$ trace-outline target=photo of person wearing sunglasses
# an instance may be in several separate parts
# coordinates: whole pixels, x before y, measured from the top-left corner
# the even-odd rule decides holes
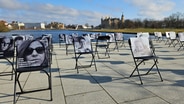
[[[0,53],[1,51],[0,55],[2,55],[4,57],[13,57],[14,55],[14,51],[13,38],[4,36],[5,37],[0,37]]]
[[[19,67],[25,67],[40,66],[48,66],[48,61],[46,49],[43,42],[38,39],[34,40],[29,40],[23,41],[23,43],[19,46],[18,51]]]

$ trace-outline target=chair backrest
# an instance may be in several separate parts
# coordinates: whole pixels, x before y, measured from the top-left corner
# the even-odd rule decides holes
[[[39,39],[35,39],[33,40],[25,40],[16,48],[16,52],[17,54],[16,59],[17,63],[16,64],[16,68],[23,68],[40,67],[48,67],[49,65],[49,58],[48,60],[49,54],[49,50],[45,48],[47,47],[45,43]]]
[[[114,33],[108,33],[105,35],[110,37],[110,39],[106,41],[110,42],[115,42],[115,37]]]
[[[170,39],[176,39],[176,32],[172,31],[170,33],[169,31],[170,37]]]
[[[52,44],[52,35],[50,34],[46,34],[42,35],[41,41],[42,39],[46,45],[47,46],[51,46]]]
[[[143,57],[152,56],[153,54],[152,50],[150,48],[149,39],[145,37],[137,37],[139,38],[133,37],[135,38],[130,38],[129,41],[130,48],[132,53],[133,57]]]
[[[150,35],[149,37],[149,32],[139,32],[138,34],[137,32],[137,37],[147,37],[149,40]]]
[[[178,33],[179,39],[180,42],[184,42],[184,32],[180,32]]]
[[[60,41],[64,41],[65,39],[65,34],[59,34],[59,39]]]
[[[162,33],[160,32],[154,32],[155,37],[161,38],[162,37]]]
[[[25,40],[26,40],[25,36],[21,35],[15,35],[17,36],[13,36],[14,42],[15,47],[19,46],[19,44],[20,44]]]
[[[74,52],[77,53],[85,53],[92,52],[93,51],[91,41],[91,39],[89,35],[84,35],[86,36],[81,36],[73,37]]]
[[[2,57],[6,58],[10,57],[14,57],[14,47],[15,49],[13,39],[12,37],[2,36],[4,37],[0,37],[0,58],[4,58]]]
[[[71,35],[65,35],[65,44],[73,44],[73,36]]]
[[[165,32],[166,36],[166,38],[170,38],[170,32]]]
[[[93,33],[91,34],[90,35],[91,39],[97,39],[99,35],[100,36],[102,35],[99,33]]]
[[[102,35],[104,36],[98,36],[96,43],[96,45],[101,44],[107,44],[110,39],[110,36],[106,35],[107,36]]]
[[[98,36],[97,40],[100,41],[106,41],[110,40],[110,36]]]
[[[123,39],[123,33],[115,33],[115,40],[118,41],[122,41]]]
[[[34,39],[33,35],[25,35],[25,40],[33,40]]]

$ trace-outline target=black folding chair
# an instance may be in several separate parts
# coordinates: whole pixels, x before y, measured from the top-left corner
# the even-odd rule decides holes
[[[111,37],[109,38],[111,39],[107,40],[109,47],[109,51],[112,50],[118,50],[119,52],[118,46],[118,42],[117,44],[116,38],[114,33],[108,33],[105,35]],[[112,46],[113,46],[113,47],[112,48]]]
[[[140,80],[141,84],[143,84],[141,77],[143,75],[148,75],[153,69],[155,67],[160,77],[161,81],[163,81],[163,80],[157,65],[158,62],[157,61],[158,58],[150,47],[150,42],[148,38],[142,37],[143,38],[139,37],[141,38],[130,38],[128,41],[132,55],[135,65],[135,67],[130,76],[131,77],[138,76]],[[148,61],[151,60],[153,61],[153,63],[149,69],[148,67],[148,71],[144,74],[140,74],[139,70],[140,70],[139,66],[143,63],[144,65],[146,61]],[[138,74],[136,75],[134,75],[134,73],[136,70]],[[140,61],[137,61],[138,60]]]
[[[58,37],[59,46],[61,47],[61,44],[65,42],[65,34],[59,34]]]
[[[52,59],[53,49],[53,45],[52,34],[43,34],[41,38],[41,40],[44,44],[47,50],[50,52],[49,55],[50,64],[52,64]]]
[[[11,75],[11,81],[13,79],[14,69],[14,54],[15,48],[13,40],[13,38],[11,37],[2,36],[4,37],[0,37],[0,46],[1,44],[0,51],[0,58],[1,60],[5,60],[11,65],[12,69],[9,73],[8,71],[4,72],[4,71],[0,73],[0,77],[1,76]]]
[[[178,43],[177,37],[175,32],[173,31],[171,32],[169,32],[169,37],[170,35],[169,39],[169,41],[170,39],[169,48],[172,44],[174,48]]]
[[[170,43],[170,32],[165,32],[166,38],[165,45],[171,44]]]
[[[127,47],[125,45],[123,33],[115,33],[114,36],[115,34],[116,47],[118,50],[119,52],[119,47],[123,47],[121,46]]]
[[[109,42],[108,41],[110,40],[110,36],[98,36],[97,40],[96,41],[95,53],[97,54],[99,59],[106,58],[110,58],[109,51]],[[103,53],[104,54],[106,55],[103,57],[101,57]]]
[[[65,37],[64,41],[65,40],[66,54],[67,55],[68,55],[69,49],[68,50],[69,46],[73,45],[73,35],[68,35],[64,34],[64,39]]]
[[[160,32],[154,32],[155,39],[157,42],[161,42],[163,39],[162,33]]]
[[[93,51],[91,40],[90,36],[88,35],[83,36],[73,37],[73,42],[75,57],[76,64],[75,65],[75,69],[77,69],[77,73],[79,73],[79,68],[91,67],[93,64],[95,67],[96,72],[97,70],[95,58],[95,55]],[[84,65],[84,59],[82,62],[82,58],[83,59],[89,58],[90,55],[91,61],[90,59],[90,64],[85,63]],[[84,56],[83,58],[80,56]],[[80,61],[78,60],[81,59]],[[83,63],[80,63],[81,62]]]
[[[38,38],[39,39],[29,40],[24,40],[16,49],[16,60],[15,73],[14,90],[14,98],[13,103],[15,104],[17,101],[17,95],[28,93],[37,92],[39,91],[50,90],[50,99],[52,102],[52,91],[51,74],[51,61],[49,57],[50,57],[50,52],[49,48],[46,48],[50,46],[45,46],[45,42],[44,44],[43,41]],[[21,75],[25,73],[32,72],[37,72],[35,71],[40,71],[44,73],[45,73],[48,78],[48,86],[44,88],[39,88],[31,90],[25,90],[23,86],[23,83],[21,83],[20,78]],[[20,92],[17,91],[17,83],[20,90]],[[35,85],[37,85],[36,83]]]

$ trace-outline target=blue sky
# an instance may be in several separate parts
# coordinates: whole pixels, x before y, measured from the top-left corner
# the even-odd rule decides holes
[[[45,22],[50,23],[51,21],[64,23],[65,24],[79,24],[83,25],[87,23],[90,25],[98,26],[101,22],[101,18],[107,17],[116,18],[120,18],[123,12],[125,19],[138,19],[136,18],[143,19],[147,18],[150,19],[154,19],[159,20],[169,16],[174,13],[181,12],[179,13],[184,13],[184,0],[0,0],[0,20],[4,20],[8,22],[16,21],[28,23],[26,22]]]

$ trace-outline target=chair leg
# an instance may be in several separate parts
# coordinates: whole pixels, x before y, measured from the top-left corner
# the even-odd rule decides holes
[[[68,45],[64,45],[66,46],[66,55],[68,55]]]
[[[49,82],[50,94],[50,101],[54,100],[53,99],[52,92],[52,76],[51,67],[49,67],[49,74],[48,76],[49,80],[48,78]]]
[[[77,73],[79,73],[78,66],[78,59],[77,57],[76,62],[75,69],[77,69]]]
[[[180,47],[178,48],[178,52],[181,48],[182,47],[184,47],[183,45],[184,45],[181,41],[180,43]]]
[[[16,92],[17,80],[17,72],[15,72],[15,76],[14,87],[14,93],[13,104],[16,104]]]
[[[95,56],[96,55],[92,54],[92,57],[91,66],[94,61],[95,68],[95,71],[97,71],[96,63]]]
[[[163,81],[162,77],[157,65],[158,61],[157,59],[154,59],[154,63],[151,68],[150,68],[146,74],[146,75],[149,74],[149,73],[153,68],[155,66],[161,80],[162,81]]]
[[[140,69],[136,68],[138,74],[141,84],[143,84],[140,73],[139,74],[139,70]]]
[[[156,63],[156,68],[161,80],[162,82],[163,80],[161,74],[158,68],[157,64]]]
[[[135,66],[136,66],[132,73],[131,73],[130,77],[132,77],[135,71],[137,71],[139,79],[141,83],[142,84],[143,84],[140,73],[139,74],[139,69],[138,68],[141,63],[145,61],[141,60],[142,61],[137,64],[136,65],[136,60],[134,59]]]

